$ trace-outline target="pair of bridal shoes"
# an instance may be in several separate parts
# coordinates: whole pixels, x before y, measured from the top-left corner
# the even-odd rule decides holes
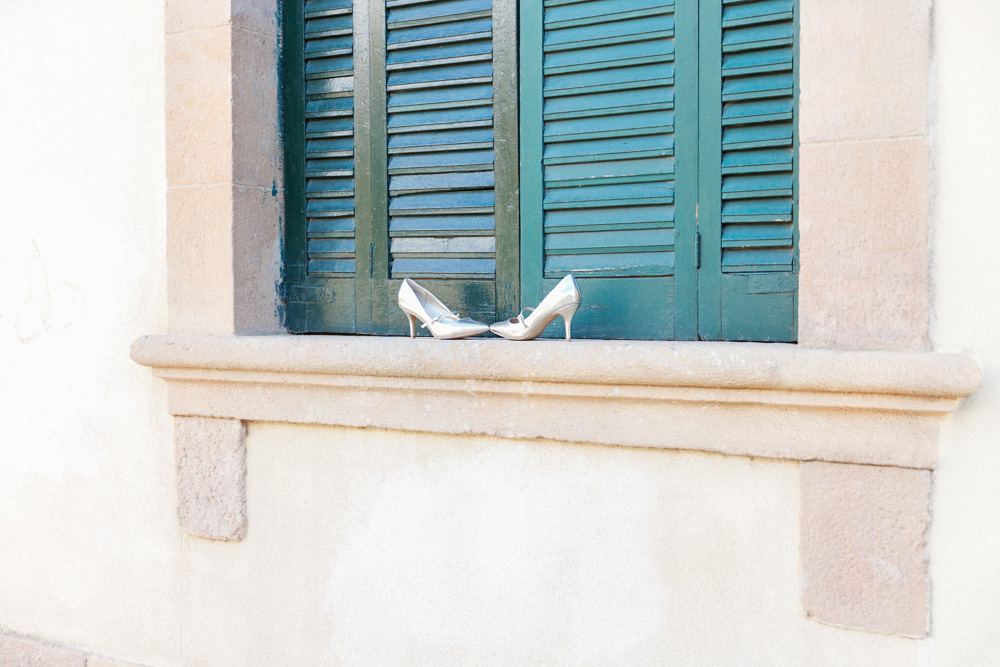
[[[526,308],[515,318],[498,322],[490,326],[472,319],[463,317],[446,306],[430,292],[408,278],[403,279],[399,292],[398,305],[408,317],[411,338],[416,337],[415,321],[419,319],[422,328],[427,328],[435,338],[445,340],[456,339],[479,335],[490,331],[502,337],[513,340],[532,340],[540,336],[547,326],[558,317],[562,317],[565,324],[565,340],[571,340],[571,321],[582,300],[580,289],[572,275],[566,275],[536,308]],[[525,311],[531,312],[525,317]]]

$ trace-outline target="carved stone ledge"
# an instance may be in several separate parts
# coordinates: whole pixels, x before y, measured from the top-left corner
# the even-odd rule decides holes
[[[810,350],[790,345],[614,341],[535,342],[519,343],[488,339],[449,342],[395,338],[332,336],[239,336],[171,335],[142,337],[133,344],[132,357],[169,383],[169,411],[178,416],[334,425],[515,438],[544,438],[558,441],[693,450],[801,461],[816,460],[932,469],[936,463],[939,422],[980,383],[980,369],[968,355]]]

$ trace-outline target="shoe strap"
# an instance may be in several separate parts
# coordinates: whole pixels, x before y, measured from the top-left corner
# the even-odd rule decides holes
[[[534,311],[536,308],[526,307],[522,309],[517,318],[520,324],[524,326],[525,320],[524,313],[527,311]]]
[[[460,314],[456,311],[450,311],[450,312],[439,315],[436,317],[429,320],[425,323],[421,323],[421,328],[426,328],[432,324],[437,322],[441,322],[445,318],[453,316],[457,319]]]

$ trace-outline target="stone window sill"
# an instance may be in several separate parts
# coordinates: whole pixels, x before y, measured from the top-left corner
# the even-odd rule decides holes
[[[132,346],[132,358],[169,383],[169,411],[176,416],[367,427],[452,434],[471,434],[595,444],[693,450],[801,461],[812,460],[932,469],[936,462],[939,422],[979,385],[982,373],[973,358],[960,354],[815,350],[780,344],[616,341],[541,341],[514,343],[490,338],[448,342],[425,339],[280,335],[248,336],[164,335],[140,337]]]

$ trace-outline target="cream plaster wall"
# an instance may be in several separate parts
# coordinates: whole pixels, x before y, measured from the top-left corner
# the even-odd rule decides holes
[[[190,665],[809,665],[919,665],[924,645],[907,639],[847,631],[806,620],[798,600],[798,464],[700,454],[382,431],[253,423],[248,430],[248,534],[239,544],[186,539],[185,656]]]
[[[179,664],[181,643],[179,535],[176,526],[171,420],[164,410],[164,386],[128,359],[128,345],[140,333],[166,330],[163,21],[162,3],[130,0],[51,1],[3,0],[0,4],[0,290],[0,602],[0,632],[11,631],[101,653],[160,665]]]
[[[935,665],[1000,665],[1000,504],[1000,290],[1000,267],[995,256],[1000,244],[1000,114],[1000,39],[1000,4],[993,0],[934,3],[936,108],[934,129],[933,294],[935,317],[931,332],[936,349],[974,352],[985,373],[983,385],[952,419],[943,433],[941,459],[935,478],[930,546],[933,610],[933,652]]]

